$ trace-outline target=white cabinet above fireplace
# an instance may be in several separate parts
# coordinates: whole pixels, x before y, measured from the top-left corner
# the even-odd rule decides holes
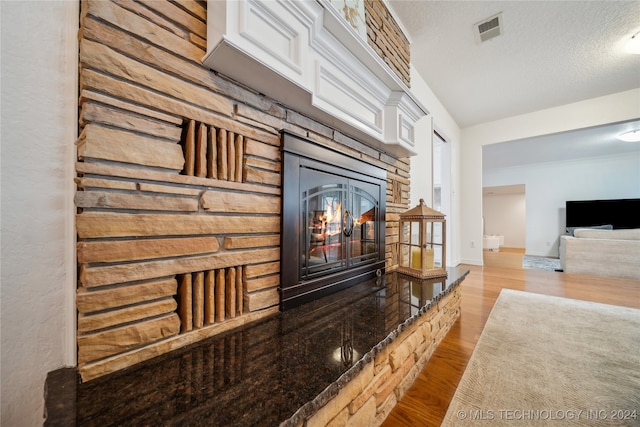
[[[292,0],[221,0],[207,2],[207,53],[203,61],[204,65],[280,102],[285,105],[324,123],[351,137],[358,139],[382,151],[399,156],[410,156],[416,154],[415,124],[428,113],[412,95],[406,85],[346,21],[327,0],[296,1]]]

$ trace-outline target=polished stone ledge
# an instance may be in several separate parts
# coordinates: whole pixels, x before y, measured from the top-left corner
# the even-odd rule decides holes
[[[47,425],[81,426],[136,425],[207,425],[236,426],[269,425],[296,426],[308,419],[330,401],[385,349],[393,344],[400,335],[429,312],[461,283],[469,271],[461,268],[449,268],[447,278],[418,280],[396,273],[390,273],[242,328],[106,376],[80,384],[76,371],[71,369],[52,372],[47,380],[46,395]]]

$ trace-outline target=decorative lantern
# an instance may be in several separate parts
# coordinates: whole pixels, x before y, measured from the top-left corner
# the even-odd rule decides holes
[[[426,278],[447,276],[445,256],[446,252],[446,243],[445,234],[446,226],[445,215],[425,205],[424,200],[420,198],[420,204],[414,208],[400,215],[399,228],[399,272],[419,278]]]

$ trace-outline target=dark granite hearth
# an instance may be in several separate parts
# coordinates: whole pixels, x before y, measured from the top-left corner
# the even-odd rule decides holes
[[[76,370],[62,370],[50,373],[46,387],[47,426],[100,426],[149,425],[230,426],[279,425],[294,426],[329,400],[408,325],[430,308],[433,303],[456,287],[468,273],[468,269],[450,268],[447,279],[432,279],[419,282],[396,273],[390,273],[245,327],[86,383],[78,383]]]

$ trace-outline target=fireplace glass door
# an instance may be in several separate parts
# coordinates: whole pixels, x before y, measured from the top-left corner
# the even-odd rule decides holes
[[[281,276],[281,303],[284,310],[374,277],[382,272],[385,266],[385,227],[386,171],[375,166],[315,144],[294,135],[283,133],[283,186]]]
[[[300,247],[303,251],[301,258],[301,279],[305,280],[315,277],[361,264],[378,260],[378,239],[376,222],[378,217],[379,205],[376,195],[378,187],[365,182],[311,169],[302,168],[300,172],[301,194],[301,222],[306,225],[300,235]]]

